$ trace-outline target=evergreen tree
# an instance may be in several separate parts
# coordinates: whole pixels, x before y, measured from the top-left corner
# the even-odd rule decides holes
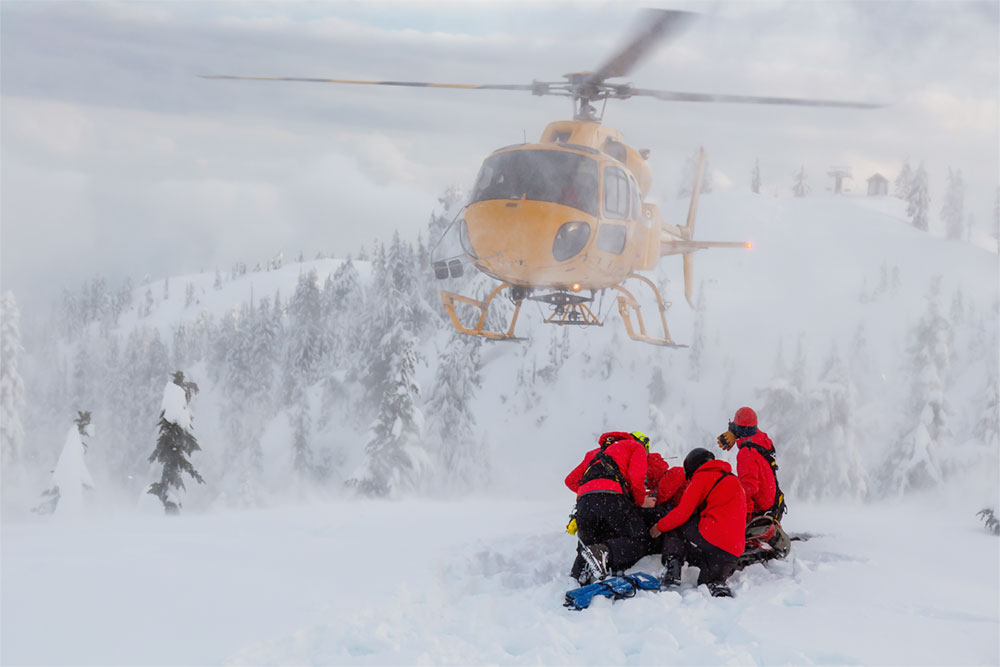
[[[705,329],[706,297],[703,281],[699,286],[695,312],[695,317],[689,354],[689,379],[698,380],[701,376],[703,364],[703,358],[705,343]]]
[[[415,379],[417,357],[414,339],[407,339],[390,359],[391,381],[382,395],[377,416],[369,430],[369,438],[365,448],[366,459],[363,465],[348,483],[363,493],[377,497],[394,496],[401,492],[418,488],[429,465],[429,457],[420,443],[424,422],[423,416],[416,403],[419,388]]]
[[[771,380],[759,393],[762,400],[761,408],[758,412],[767,432],[774,442],[781,471],[780,482],[786,498],[807,497],[813,493],[808,476],[808,466],[815,449],[808,436],[807,427],[811,419],[806,382],[808,372],[802,339],[800,335],[795,359],[790,369],[786,369],[780,347],[776,358],[775,369]],[[822,447],[825,443],[815,443],[815,447]]]
[[[651,377],[648,386],[649,400],[652,406],[661,406],[666,402],[667,396],[667,387],[661,366],[657,364],[652,367]]]
[[[326,313],[326,329],[331,332],[331,348],[328,360],[330,367],[325,376],[330,377],[334,369],[342,368],[345,364],[345,359],[352,351],[357,349],[358,328],[356,314],[362,311],[364,292],[360,282],[360,277],[351,257],[349,255],[337,268],[330,277],[329,283],[324,287],[323,294]]]
[[[759,162],[759,157],[755,161],[751,178],[751,191],[755,194],[760,194],[761,184],[761,178]]]
[[[948,175],[948,182],[941,211],[941,218],[945,225],[947,237],[951,239],[960,239],[962,236],[964,220],[964,187],[961,169],[953,171],[949,166]]]
[[[890,448],[881,471],[882,487],[887,494],[903,495],[907,490],[926,488],[942,483],[947,470],[951,433],[948,423],[950,409],[947,403],[945,387],[949,369],[949,340],[951,333],[950,323],[940,314],[939,300],[941,279],[939,275],[933,279],[927,301],[927,311],[911,333],[912,342],[908,352],[909,358],[910,394],[904,414],[904,421],[899,430],[900,436]]]
[[[811,191],[807,181],[807,177],[803,164],[799,171],[795,173],[795,178],[792,189],[794,196],[799,197],[804,197]]]
[[[181,507],[179,492],[185,488],[181,474],[186,473],[202,485],[205,481],[187,458],[201,449],[193,434],[192,415],[189,407],[192,396],[198,392],[197,384],[185,380],[183,372],[176,370],[171,381],[164,386],[163,399],[159,422],[159,434],[156,446],[148,461],[163,464],[160,481],[152,484],[146,492],[159,498],[167,514],[178,514]]]
[[[289,331],[287,358],[285,372],[285,397],[289,402],[297,390],[309,386],[317,381],[330,346],[329,334],[325,326],[319,280],[317,270],[299,275],[298,285],[288,305]]]
[[[93,479],[85,463],[86,446],[85,437],[92,436],[93,432],[89,412],[79,412],[74,425],[68,430],[64,445],[52,474],[49,486],[42,494],[42,502],[31,511],[41,514],[49,514],[57,512],[62,515],[77,515],[83,510],[84,491],[91,490],[95,487]]]
[[[434,383],[425,409],[429,417],[427,425],[428,442],[435,443],[444,476],[441,480],[442,485],[461,490],[482,488],[489,478],[490,466],[484,440],[477,432],[476,420],[471,408],[471,403],[481,385],[479,352],[482,344],[481,338],[464,335],[453,331],[448,343],[438,356]]]
[[[23,352],[20,330],[20,313],[12,291],[7,291],[0,303],[0,466],[5,472],[10,471],[12,466],[21,462],[24,458],[23,446],[24,432],[21,419],[25,406],[24,383],[19,370],[19,366]]]
[[[812,454],[796,471],[800,483],[798,487],[806,497],[821,498],[865,498],[868,488],[867,473],[862,463],[860,448],[862,441],[858,431],[857,391],[847,366],[834,345],[817,382],[807,391],[807,401],[810,418],[805,435],[805,440],[814,445],[811,449]]]
[[[907,203],[907,212],[914,227],[922,231],[927,231],[929,228],[928,215],[930,200],[928,189],[927,173],[922,162],[913,178],[908,192]]]
[[[911,190],[914,173],[910,164],[908,156],[894,182],[894,196],[905,201],[909,201],[910,190]]]
[[[292,444],[293,454],[293,467],[298,474],[303,477],[312,476],[314,471],[314,459],[309,441],[312,425],[312,421],[308,397],[302,397],[297,403],[292,421],[293,425],[293,440]]]

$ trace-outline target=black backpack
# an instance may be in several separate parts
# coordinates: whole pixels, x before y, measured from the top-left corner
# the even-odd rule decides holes
[[[779,485],[777,475],[778,466],[776,462],[774,449],[767,449],[755,443],[749,442],[744,442],[737,447],[741,448],[749,448],[758,452],[765,460],[770,465],[774,479],[775,485],[775,496],[771,507],[763,512],[774,517],[775,521],[780,521],[787,508],[784,497]]]
[[[620,485],[622,494],[629,495],[630,486],[627,479],[622,472],[617,462],[606,452],[611,443],[601,446],[601,450],[596,454],[585,470],[580,481],[581,486],[593,480],[602,479],[612,480]]]

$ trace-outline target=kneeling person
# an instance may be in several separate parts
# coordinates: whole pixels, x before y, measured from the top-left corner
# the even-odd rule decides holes
[[[647,449],[628,432],[609,432],[601,435],[598,448],[588,452],[581,463],[570,472],[565,481],[568,488],[577,493],[576,514],[579,541],[590,549],[599,565],[598,572],[589,572],[584,566],[583,556],[579,551],[570,574],[583,585],[590,582],[591,577],[601,579],[610,572],[627,569],[645,554],[646,530],[639,510],[646,498],[645,481],[647,470]]]
[[[663,571],[660,582],[666,587],[680,584],[681,565],[685,561],[700,568],[698,584],[707,584],[713,596],[732,596],[725,580],[734,572],[738,557],[743,554],[745,546],[745,526],[746,498],[741,484],[727,462],[714,460],[714,454],[706,449],[696,448],[687,455],[684,462],[685,475],[689,481],[678,506],[657,522],[650,532],[653,539],[663,533]]]

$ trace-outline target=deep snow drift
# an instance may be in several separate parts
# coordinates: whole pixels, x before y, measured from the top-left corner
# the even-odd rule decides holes
[[[1000,541],[985,532],[974,517],[920,501],[903,506],[795,506],[785,522],[790,530],[816,533],[809,541],[795,544],[788,561],[752,566],[731,579],[736,599],[714,599],[692,583],[697,572],[687,568],[680,592],[647,593],[621,603],[600,599],[582,613],[561,607],[575,542],[560,530],[572,498],[562,500],[536,503],[504,498],[445,503],[420,501],[340,503],[176,518],[98,520],[84,524],[16,524],[5,528],[3,551],[3,664],[95,665],[186,664],[775,664],[985,665],[998,663]],[[655,572],[655,558],[639,562]]]

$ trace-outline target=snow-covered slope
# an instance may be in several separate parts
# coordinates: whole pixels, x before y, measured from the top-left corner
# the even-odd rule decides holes
[[[136,488],[116,495],[100,469],[100,438],[91,443],[88,458],[104,508],[78,524],[8,517],[3,533],[3,622],[0,660],[5,664],[312,664],[514,663],[601,664],[996,664],[1000,659],[1000,542],[985,532],[973,513],[998,501],[997,447],[976,439],[997,362],[997,253],[916,231],[905,222],[901,202],[887,198],[839,197],[777,198],[721,192],[702,198],[696,239],[751,240],[754,249],[703,251],[695,260],[697,310],[684,303],[679,259],[666,258],[654,276],[666,283],[671,333],[687,350],[657,348],[628,340],[609,298],[604,328],[564,329],[542,324],[538,310],[525,309],[518,329],[530,342],[483,344],[479,387],[469,398],[487,481],[449,500],[362,501],[345,497],[341,480],[363,460],[366,425],[344,418],[312,426],[312,446],[334,455],[337,471],[320,489],[292,485],[289,411],[270,419],[262,439],[264,509],[235,513],[219,489],[227,469],[223,391],[201,364],[183,370],[202,388],[192,407],[201,449],[193,461],[210,483],[189,488],[182,517],[169,520],[134,513]],[[735,577],[736,600],[714,600],[693,587],[572,614],[561,607],[574,541],[561,531],[574,500],[561,481],[603,430],[638,429],[653,435],[653,449],[669,456],[712,444],[738,406],[757,406],[763,428],[775,437],[783,480],[795,480],[786,528],[819,536],[797,546],[788,562],[752,567]],[[221,280],[208,273],[139,288],[116,334],[150,326],[169,342],[178,324],[207,313],[217,320],[240,303],[291,296],[301,272],[317,269],[321,283],[341,260],[315,260]],[[932,302],[947,319],[944,429],[936,446],[947,476],[938,488],[863,504],[845,497],[884,498],[885,468],[906,463],[893,447],[920,417],[910,399],[922,376],[910,350]],[[808,465],[842,446],[854,449],[866,481],[824,503],[812,503],[832,481]],[[834,382],[824,373],[834,352],[851,368],[851,424],[836,424],[839,413],[814,398]],[[420,344],[418,379],[426,397],[451,334],[445,321]],[[804,399],[794,419],[773,409],[768,388],[794,386]],[[666,215],[682,219],[686,202],[665,204]],[[429,494],[439,496],[446,480],[432,479]],[[306,491],[324,497],[296,505]],[[17,502],[5,496],[5,517]]]

